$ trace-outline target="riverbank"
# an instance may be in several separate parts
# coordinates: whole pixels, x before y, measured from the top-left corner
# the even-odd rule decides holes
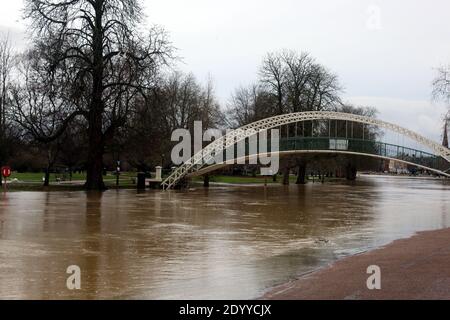
[[[7,190],[11,192],[48,192],[71,191],[84,191],[84,185],[87,177],[83,174],[73,174],[71,179],[67,176],[60,174],[50,174],[50,186],[43,186],[43,173],[21,173],[13,172],[12,176],[8,179],[7,186]],[[110,174],[104,177],[104,182],[107,188],[112,189],[136,189],[136,185],[133,179],[135,177],[131,174],[124,174],[120,176],[119,186],[116,186],[116,176]],[[4,190],[4,185],[3,185],[0,190]]]
[[[296,280],[274,288],[263,296],[262,299],[275,300],[308,300],[312,299],[329,300],[356,299],[450,299],[450,229],[437,230],[419,233],[411,238],[398,240],[382,248],[346,258],[335,263],[331,266],[306,275]],[[370,265],[378,265],[381,270],[381,290],[371,290],[367,288],[366,281],[370,275],[365,272]]]

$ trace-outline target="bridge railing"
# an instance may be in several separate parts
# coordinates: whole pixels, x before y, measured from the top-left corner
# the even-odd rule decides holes
[[[319,137],[290,137],[280,139],[279,151],[283,152],[290,151],[328,151],[326,150],[335,151],[350,152],[373,155],[388,158],[392,158],[435,169],[442,170],[447,169],[445,159],[430,153],[424,151],[388,143],[370,140],[358,139]],[[251,152],[247,140],[245,150],[245,156],[251,156],[261,152],[259,148]],[[264,152],[271,152],[270,142],[262,141],[261,144],[267,146]],[[234,144],[234,154],[237,155],[237,146]]]

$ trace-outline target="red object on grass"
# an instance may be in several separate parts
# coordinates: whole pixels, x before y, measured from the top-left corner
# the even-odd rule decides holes
[[[1,168],[1,173],[4,178],[6,178],[10,177],[12,172],[11,173],[11,168],[7,166],[5,166]]]

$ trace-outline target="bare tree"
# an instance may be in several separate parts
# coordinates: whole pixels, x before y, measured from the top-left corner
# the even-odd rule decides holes
[[[307,53],[299,54],[291,50],[284,51],[268,54],[264,59],[260,69],[258,83],[247,88],[238,88],[231,98],[228,109],[228,114],[234,124],[243,125],[267,117],[292,112],[323,110],[330,110],[341,104],[340,96],[342,89],[339,83],[338,77],[319,64]],[[303,131],[307,131],[312,127],[307,125],[308,129]]]
[[[12,68],[13,66],[13,55],[10,41],[8,35],[0,38],[0,164],[7,160],[10,155],[10,147],[8,141],[9,139],[7,119],[8,97],[9,82]],[[2,184],[2,179],[0,179],[0,187]]]
[[[4,135],[6,124],[7,100],[7,95],[8,83],[10,79],[11,72],[13,65],[13,55],[12,50],[11,43],[9,39],[9,35],[6,36],[0,39],[0,135]]]
[[[290,50],[282,50],[284,51],[268,54],[264,59],[259,74],[259,81],[264,89],[275,97],[277,102],[276,106],[272,115],[281,114],[288,112],[297,112],[329,109],[340,103],[340,95],[342,90],[337,76],[330,72],[323,66],[315,61],[308,53],[300,53]]]
[[[314,60],[308,53],[302,53],[299,55],[294,51],[285,51],[281,53],[284,63],[286,66],[285,70],[286,74],[287,84],[289,111],[292,112],[301,112],[305,108],[303,99],[306,93],[309,89],[308,87],[313,75],[312,75]]]
[[[432,84],[433,89],[432,92],[432,96],[435,101],[442,100],[449,104],[447,113],[443,117],[444,124],[443,127],[443,145],[448,147],[448,123],[450,119],[450,65],[446,67],[441,67],[437,69],[437,73],[435,78]]]
[[[241,87],[236,90],[229,101],[227,111],[228,119],[232,127],[240,127],[265,118],[271,116],[273,113],[273,106],[276,102],[273,95],[267,92],[258,84],[254,84],[248,87]]]
[[[230,100],[227,113],[229,120],[234,126],[239,127],[264,118],[284,113],[327,110],[332,110],[375,116],[374,109],[356,108],[343,105],[340,97],[343,90],[336,75],[320,64],[307,53],[300,53],[290,50],[284,50],[279,52],[268,54],[264,59],[259,74],[258,84],[247,87],[241,87],[235,91]],[[298,175],[297,184],[306,183],[306,171],[308,164],[314,157],[303,156],[287,161],[284,173],[284,183],[288,182],[289,166],[296,166]],[[313,132],[320,134],[322,130],[330,130],[330,126],[320,123],[315,125],[303,122],[301,132],[304,137],[310,136]],[[372,129],[367,127],[356,128],[354,132],[359,132],[369,138],[373,138],[375,133]],[[333,130],[339,132],[346,132],[346,123],[334,124]],[[298,125],[287,125],[287,132],[298,135]]]
[[[283,59],[281,55],[277,53],[269,53],[264,59],[259,74],[261,83],[265,86],[266,90],[272,94],[276,98],[277,104],[273,114],[283,114],[285,111],[286,87],[286,81],[287,83],[285,65]]]
[[[21,129],[22,142],[32,145],[37,145],[39,149],[44,150],[47,161],[47,165],[45,172],[44,187],[49,185],[50,173],[59,155],[60,149],[64,142],[63,138],[66,130],[71,123],[76,117],[84,114],[84,111],[78,108],[76,104],[72,104],[71,93],[70,88],[66,86],[66,83],[60,83],[53,81],[51,86],[47,85],[47,81],[48,74],[46,68],[46,60],[42,58],[42,53],[35,50],[30,50],[18,58],[17,71],[17,78],[15,83],[11,85],[10,93],[11,95],[11,119],[18,124]]]
[[[309,78],[309,86],[307,91],[305,91],[305,101],[304,103],[305,111],[322,110],[330,110],[337,106],[341,103],[340,95],[342,91],[338,78],[336,75],[330,72],[324,67],[318,64],[314,64],[312,67],[311,74]]]
[[[205,129],[212,128],[216,128],[222,126],[226,123],[226,119],[225,115],[222,111],[219,103],[216,98],[215,89],[212,77],[209,75],[206,85],[202,88],[201,99],[201,120]]]
[[[432,84],[433,88],[432,94],[434,99],[437,100],[443,100],[446,102],[450,102],[450,66],[446,66],[448,67],[441,67],[437,69],[437,73],[435,79],[434,79]]]
[[[156,165],[169,166],[172,145],[166,141],[170,141],[173,130],[183,128],[193,131],[195,121],[201,121],[204,129],[220,127],[223,123],[224,119],[215,95],[211,78],[204,86],[198,82],[193,75],[175,71],[159,79],[159,86],[147,94],[148,99],[139,101],[135,111],[127,126],[126,152],[130,162],[133,166],[145,171]]]
[[[240,127],[253,122],[256,121],[257,110],[255,107],[255,102],[249,89],[244,87],[236,89],[235,93],[231,96],[230,102],[228,108],[228,114],[230,119],[230,123],[236,127]]]
[[[172,48],[164,31],[154,27],[146,37],[138,30],[142,20],[141,0],[62,0],[57,2],[50,0],[26,0],[26,16],[30,19],[36,45],[43,48],[50,66],[49,81],[60,78],[70,83],[75,93],[73,97],[80,110],[66,114],[65,119],[70,119],[81,110],[86,122],[86,130],[89,141],[87,160],[87,177],[85,188],[101,190],[105,188],[103,180],[103,158],[106,144],[112,141],[120,128],[124,126],[130,116],[134,101],[154,84],[155,76],[160,67],[168,63],[172,56]]]

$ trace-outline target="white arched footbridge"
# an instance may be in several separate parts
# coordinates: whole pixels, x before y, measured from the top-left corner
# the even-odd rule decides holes
[[[347,121],[386,129],[409,138],[414,141],[432,151],[433,154],[414,150],[423,154],[440,157],[447,163],[450,163],[450,149],[447,148],[413,131],[391,123],[376,119],[364,116],[346,113],[319,111],[314,112],[304,112],[280,115],[255,122],[232,131],[226,135],[216,140],[210,144],[172,172],[170,176],[162,183],[162,187],[166,190],[174,187],[184,178],[190,175],[203,174],[225,166],[227,164],[221,163],[210,166],[206,164],[213,160],[217,150],[226,150],[237,143],[253,136],[260,132],[287,125],[309,121],[324,120],[328,120]],[[309,148],[303,143],[300,151],[296,143],[293,151],[291,146],[288,150],[280,151],[279,154],[294,153],[339,153],[363,155],[368,156],[399,161],[425,169],[429,170],[444,176],[450,177],[446,170],[437,169],[425,164],[409,159],[398,159],[397,157],[391,156],[386,152],[382,154],[366,152],[360,152],[360,150],[334,150],[328,147],[319,149]],[[383,144],[385,149],[393,145]]]

